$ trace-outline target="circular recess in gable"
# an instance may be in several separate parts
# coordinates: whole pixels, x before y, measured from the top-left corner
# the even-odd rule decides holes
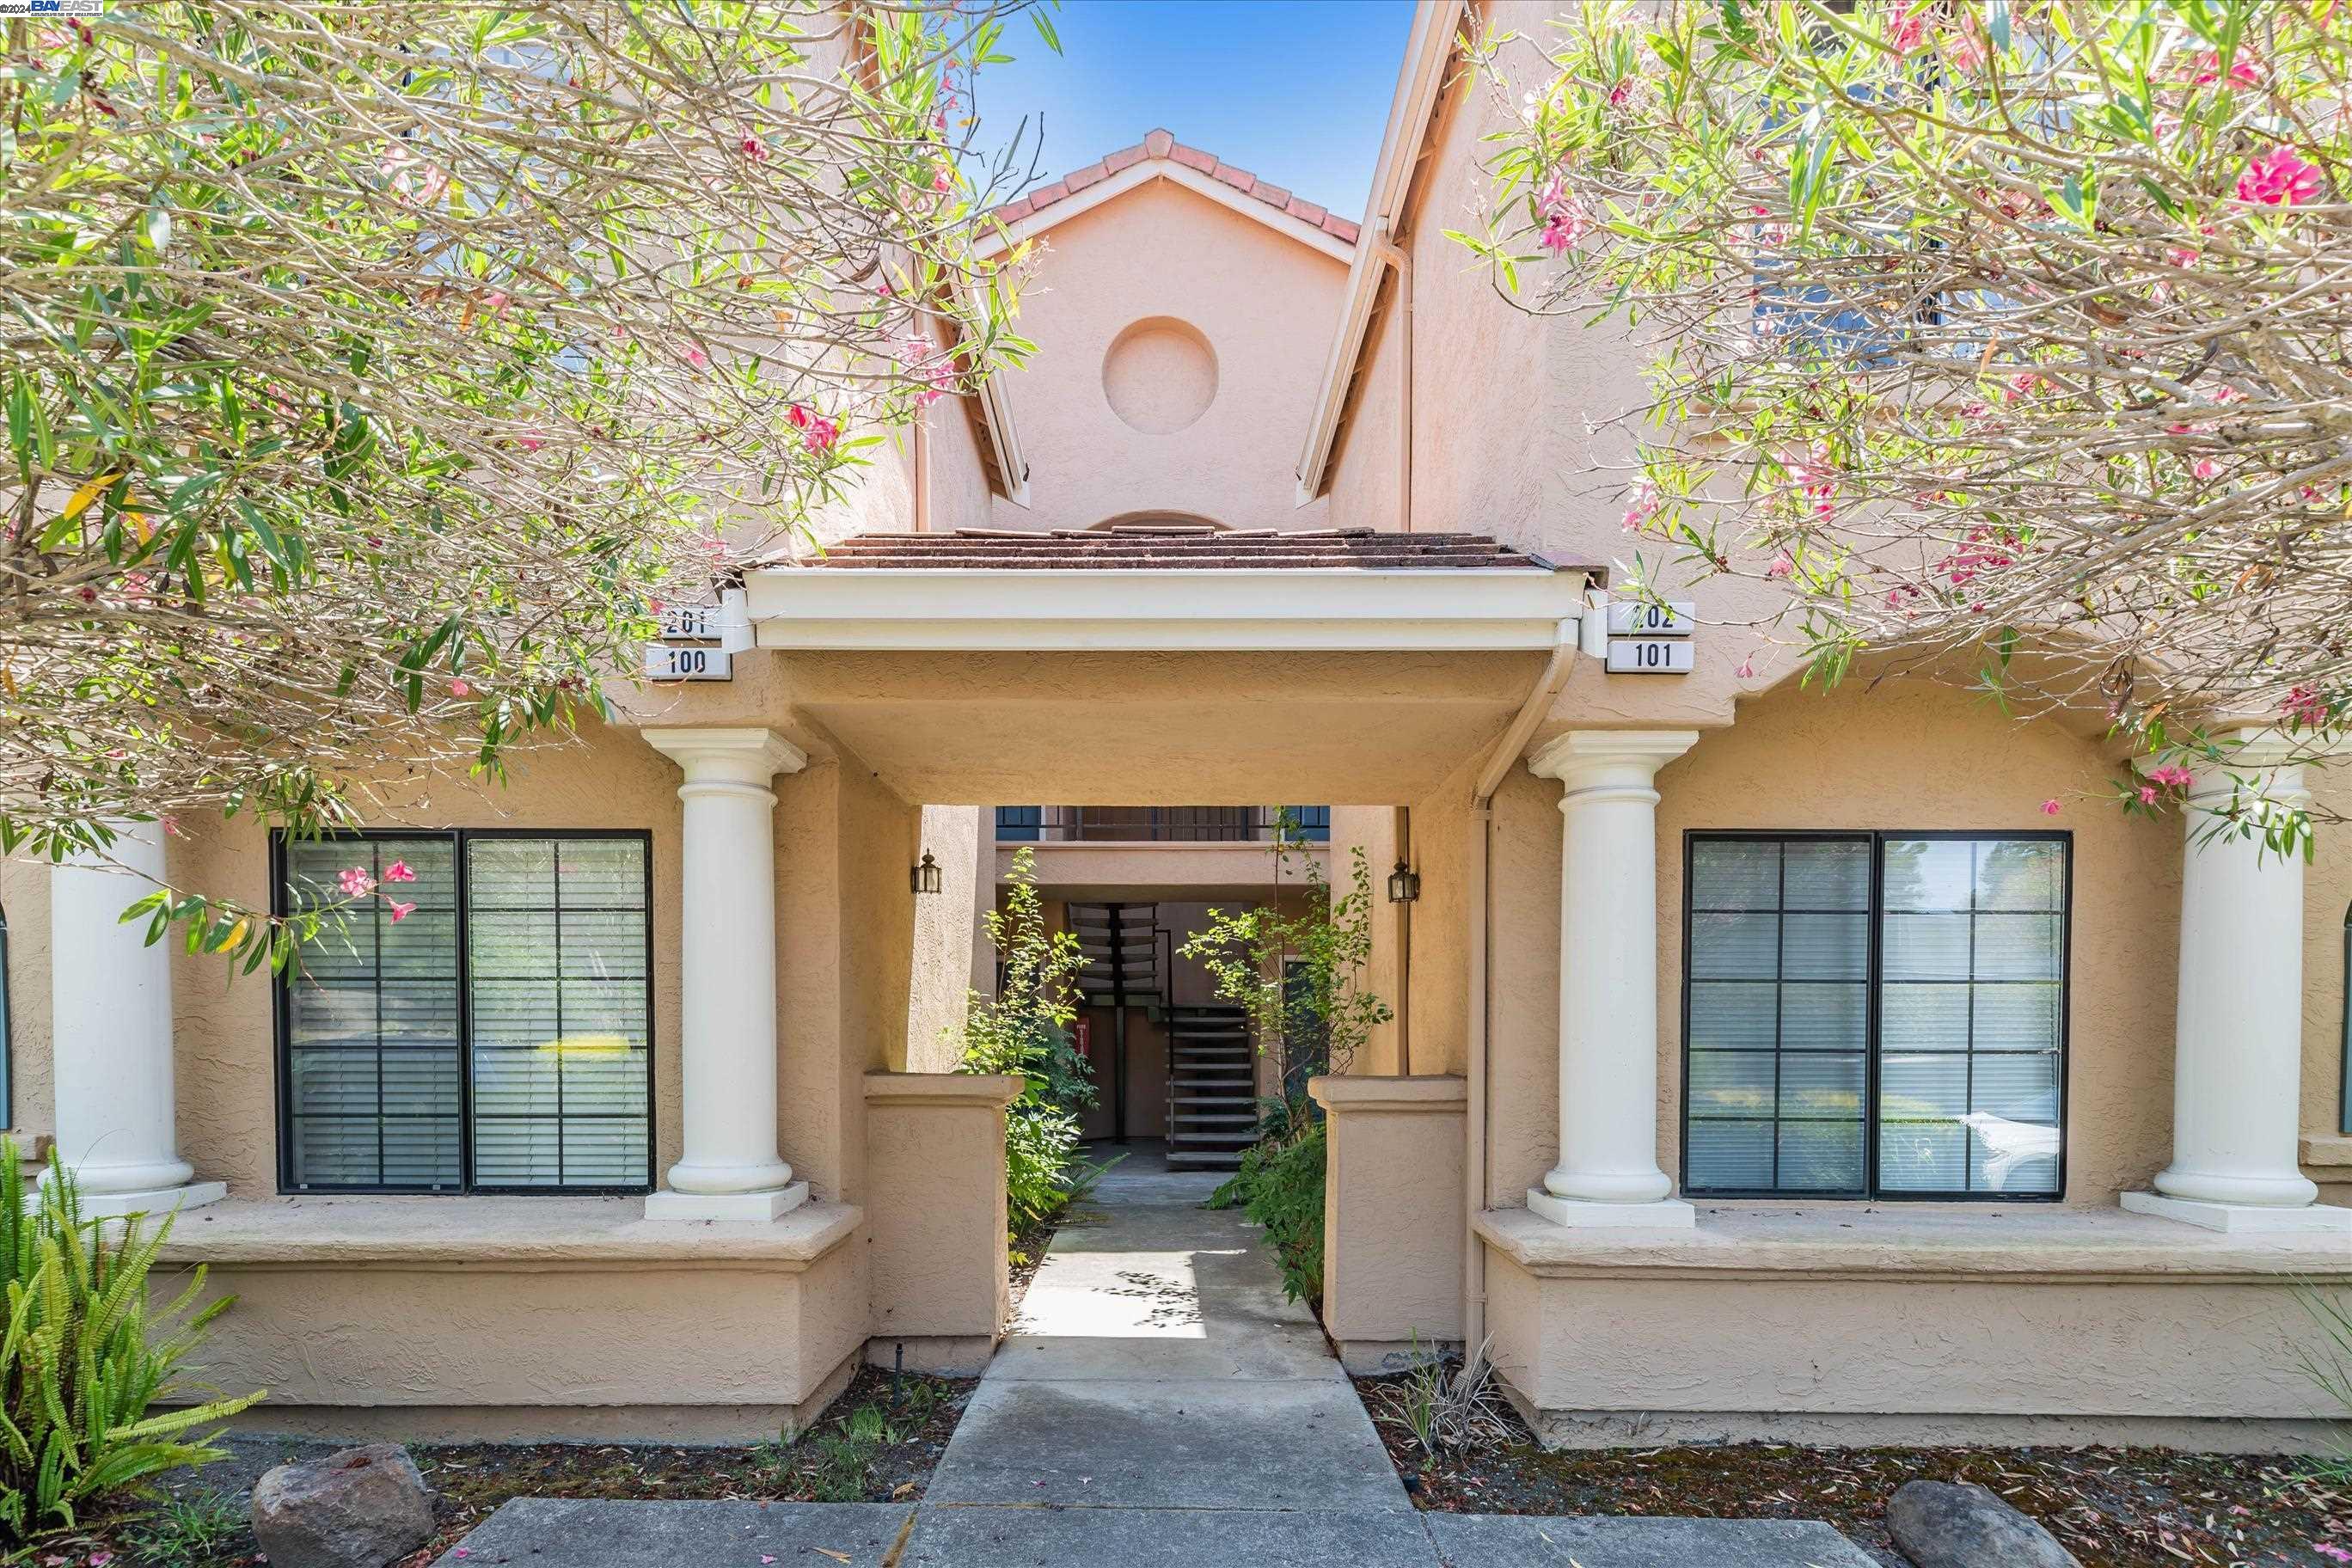
[[[1142,319],[1123,329],[1106,352],[1101,374],[1104,392],[1111,409],[1123,423],[1140,433],[1158,435],[1179,432],[1195,423],[1213,402],[1217,387],[1217,359],[1206,338],[1190,323],[1165,316]]]

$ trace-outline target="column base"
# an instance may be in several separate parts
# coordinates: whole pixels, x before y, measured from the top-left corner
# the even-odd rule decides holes
[[[730,1221],[761,1223],[771,1222],[804,1203],[810,1194],[808,1182],[799,1181],[779,1189],[731,1194],[699,1194],[664,1190],[650,1194],[646,1197],[645,1218],[654,1221]]]
[[[2148,1192],[2126,1192],[2121,1194],[2121,1206],[2127,1211],[2233,1235],[2293,1234],[2340,1234],[2352,1238],[2352,1208],[2318,1205],[2290,1206],[2231,1204],[2177,1198]]]
[[[177,1186],[138,1191],[96,1194],[83,1192],[79,1194],[79,1206],[85,1218],[121,1218],[134,1215],[160,1215],[200,1207],[224,1200],[227,1194],[225,1182],[194,1182]],[[27,1204],[39,1202],[37,1192],[27,1191]]]
[[[1527,1194],[1529,1211],[1556,1225],[1570,1228],[1695,1228],[1696,1210],[1689,1203],[1673,1199],[1637,1203],[1609,1203],[1565,1199],[1541,1189],[1530,1189]]]

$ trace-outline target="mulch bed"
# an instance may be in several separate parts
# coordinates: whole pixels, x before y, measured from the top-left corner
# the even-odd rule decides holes
[[[407,1447],[436,1497],[436,1539],[395,1568],[424,1568],[503,1503],[516,1498],[887,1501],[919,1499],[976,1383],[863,1366],[818,1425],[790,1446],[776,1441],[746,1447],[691,1447],[641,1444],[412,1444]],[[202,1555],[142,1553],[137,1543],[154,1523],[128,1516],[102,1523],[94,1535],[58,1543],[55,1550],[71,1568],[85,1568],[89,1553],[112,1552],[114,1568],[254,1568],[263,1562],[249,1531],[240,1528],[220,1551]],[[204,1492],[205,1473],[197,1470],[173,1487],[184,1497]]]
[[[1883,1509],[1896,1486],[1914,1479],[1977,1482],[2040,1521],[2089,1568],[2140,1568],[2176,1563],[2338,1568],[2352,1561],[2352,1475],[2316,1460],[2102,1447],[1922,1447],[1838,1448],[1750,1444],[1612,1450],[1544,1451],[1516,1418],[1502,1432],[1430,1464],[1379,1392],[1400,1378],[1360,1380],[1381,1435],[1418,1507],[1427,1510],[1508,1514],[1632,1514],[1827,1521],[1892,1568],[1908,1568],[1887,1535]]]

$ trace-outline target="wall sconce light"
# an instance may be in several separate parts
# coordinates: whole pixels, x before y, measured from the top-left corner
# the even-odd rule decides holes
[[[1400,858],[1387,880],[1387,893],[1389,900],[1393,903],[1410,903],[1417,900],[1421,886],[1421,879],[1418,873],[1409,868],[1405,860]]]
[[[942,889],[942,874],[931,853],[927,850],[923,853],[920,863],[910,869],[910,888],[917,895],[940,893]]]

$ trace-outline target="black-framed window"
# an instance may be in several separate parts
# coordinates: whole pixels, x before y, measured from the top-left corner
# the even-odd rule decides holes
[[[2063,1193],[2070,837],[2063,833],[1691,833],[1685,837],[1683,1188],[1691,1194],[1901,1198],[2055,1198]]]
[[[278,984],[279,1168],[284,1191],[643,1193],[652,1186],[650,837],[643,832],[393,831],[277,841],[274,871],[278,910],[344,904]],[[373,891],[350,902],[342,879],[361,872]]]

